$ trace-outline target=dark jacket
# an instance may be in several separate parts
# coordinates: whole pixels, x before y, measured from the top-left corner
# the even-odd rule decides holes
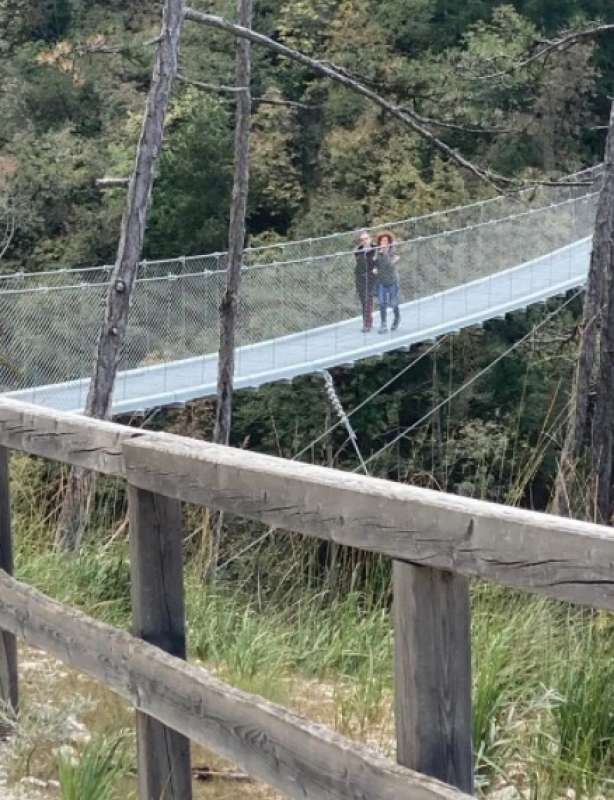
[[[374,273],[375,265],[375,251],[373,247],[365,247],[361,244],[354,253],[356,261],[355,270],[355,280],[356,290],[362,302],[373,294],[377,278]]]
[[[395,252],[394,247],[389,247],[378,251],[375,257],[375,264],[377,271],[377,279],[378,283],[387,286],[399,283],[399,277],[396,265],[399,259]]]

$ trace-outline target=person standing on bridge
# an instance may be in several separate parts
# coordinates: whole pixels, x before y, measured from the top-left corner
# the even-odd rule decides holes
[[[376,284],[375,265],[375,250],[371,236],[368,231],[362,231],[359,236],[357,248],[354,253],[356,261],[355,268],[355,280],[356,290],[361,303],[363,322],[362,332],[366,333],[371,331],[373,323],[373,298]]]
[[[377,253],[375,259],[375,263],[377,279],[377,287],[381,324],[378,332],[384,334],[388,331],[387,322],[387,310],[390,306],[393,311],[393,322],[390,330],[395,331],[400,323],[400,312],[399,308],[400,296],[400,284],[398,271],[396,266],[400,259],[395,250],[394,236],[388,232],[381,232],[377,238]]]

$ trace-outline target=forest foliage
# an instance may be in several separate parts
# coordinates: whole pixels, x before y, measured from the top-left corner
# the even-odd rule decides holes
[[[509,68],[537,43],[566,29],[614,19],[609,0],[518,0],[506,3],[465,0],[257,0],[255,28],[313,56],[337,64],[380,92],[428,117],[484,131],[436,128],[438,135],[466,156],[501,173],[523,177],[566,174],[601,159],[608,108],[614,82],[614,36],[603,36],[551,55],[545,69],[539,62],[495,80],[479,78]],[[0,0],[0,61],[5,78],[0,89],[0,193],[17,218],[15,235],[0,270],[36,270],[114,262],[124,190],[98,191],[97,177],[130,173],[153,57],[151,41],[159,29],[159,6],[137,0]],[[292,101],[294,105],[254,103],[248,230],[251,244],[319,234],[416,215],[485,196],[493,190],[444,160],[430,145],[360,97],[262,49],[254,48],[253,97]],[[546,507],[560,444],[581,304],[578,299],[535,338],[506,358],[481,381],[435,415],[373,467],[380,474],[504,502]],[[232,176],[233,103],[230,95],[203,92],[186,82],[177,82],[155,185],[144,255],[154,259],[225,249]],[[372,453],[402,428],[416,423],[448,393],[530,331],[544,313],[536,308],[449,339],[354,418],[364,454]],[[232,441],[290,457],[320,433],[329,412],[318,377],[239,396]],[[181,48],[181,73],[187,78],[225,86],[233,81],[234,46],[225,34],[186,23]],[[350,410],[407,363],[407,354],[397,353],[382,361],[335,372],[342,400]],[[206,405],[160,416],[157,421],[200,436],[209,434],[210,408]],[[339,429],[308,456],[345,467],[356,466]],[[193,4],[235,18],[233,0]]]
[[[292,46],[345,68],[386,95],[430,117],[501,132],[477,134],[441,128],[441,137],[475,160],[509,175],[562,174],[599,159],[603,136],[594,129],[603,118],[614,73],[614,39],[603,37],[553,56],[546,71],[539,64],[498,81],[475,78],[506,67],[543,37],[611,15],[608,0],[518,0],[514,3],[450,0],[262,0],[256,4],[255,27]],[[154,52],[149,42],[159,27],[159,7],[139,0],[1,0],[0,5],[0,62],[3,78],[0,94],[0,191],[10,203],[17,225],[12,245],[0,263],[1,270],[35,270],[113,262],[124,192],[99,192],[94,180],[104,175],[126,176],[132,162]],[[249,228],[251,242],[319,233],[423,213],[485,194],[486,188],[441,159],[428,145],[361,98],[265,51],[255,50],[254,96],[292,100],[304,106],[255,105]],[[144,256],[158,258],[225,249],[232,170],[233,99],[179,84],[170,113]],[[226,35],[187,24],[183,38],[180,68],[186,77],[217,84],[233,83],[233,46]],[[216,0],[205,7],[233,19],[234,2]]]
[[[429,117],[484,131],[436,128],[444,140],[478,163],[515,178],[567,174],[601,159],[610,96],[614,93],[614,36],[596,38],[551,56],[545,69],[539,63],[496,80],[478,78],[510,67],[539,40],[598,21],[614,22],[611,0],[256,0],[255,28],[313,56],[333,62],[385,95]],[[98,191],[94,181],[103,175],[126,176],[131,169],[150,73],[161,4],[135,0],[0,0],[0,216],[14,214],[15,236],[0,262],[0,271],[52,269],[114,262],[124,190]],[[413,431],[370,466],[373,474],[497,502],[547,508],[561,446],[582,311],[582,296],[553,300],[424,345],[334,371],[335,386],[345,410],[353,411],[377,390],[377,396],[350,417],[366,457],[408,427]],[[266,691],[265,678],[298,671],[313,678],[343,677],[337,727],[362,736],[390,692],[389,568],[383,561],[321,544],[267,535],[245,521],[229,519],[218,595],[202,593],[199,550],[205,526],[201,510],[185,509],[190,634],[196,656],[222,664],[250,690]],[[486,196],[493,190],[444,160],[433,148],[360,98],[266,52],[255,49],[253,96],[294,102],[294,106],[255,102],[248,228],[251,244],[319,234],[407,217]],[[614,762],[612,706],[612,622],[608,615],[587,615],[491,589],[474,591],[474,687],[476,766],[484,788],[501,779],[530,788],[530,796],[552,800],[573,785],[578,797],[607,796]],[[228,96],[177,83],[155,185],[144,257],[160,258],[225,249],[232,176],[233,104]],[[112,623],[128,619],[129,569],[124,543],[126,505],[123,487],[111,479],[100,481],[88,532],[97,547],[70,560],[49,552],[49,533],[66,477],[57,465],[13,459],[19,575],[65,601],[89,604]],[[349,470],[359,466],[343,427],[321,435],[334,421],[319,375],[237,394],[231,443],[291,458],[310,444],[302,458]],[[225,35],[187,24],[180,54],[183,76],[215,84],[233,83],[233,46]],[[154,414],[142,424],[211,440],[212,402],[204,401]],[[233,0],[194,0],[194,6],[235,18]],[[472,379],[506,353],[482,379]]]

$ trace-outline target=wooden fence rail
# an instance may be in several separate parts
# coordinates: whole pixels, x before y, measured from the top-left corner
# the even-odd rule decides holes
[[[0,625],[32,645],[45,650],[66,663],[96,678],[133,704],[139,713],[146,714],[196,742],[234,761],[255,777],[259,778],[293,798],[327,800],[374,798],[385,800],[462,800],[465,795],[438,782],[396,765],[369,750],[264,700],[226,685],[201,668],[190,665],[156,647],[46,597],[0,571]],[[184,785],[184,794],[171,794],[162,779],[162,793],[143,793],[141,780],[141,799],[153,800],[170,797],[183,800],[190,796]]]
[[[292,798],[320,800],[463,798],[472,793],[470,608],[468,578],[477,577],[563,600],[614,611],[614,535],[611,529],[199,442],[163,433],[153,433],[0,399],[0,692],[4,701],[18,707],[15,636],[45,649],[76,668],[84,670],[133,703],[136,709],[140,800],[190,800],[189,740],[196,741],[227,757]],[[186,664],[180,501],[205,505],[298,533],[390,556],[394,560],[395,702],[398,765],[263,700],[226,686],[203,670]],[[106,626],[45,597],[13,579],[6,447],[128,479],[134,636]]]

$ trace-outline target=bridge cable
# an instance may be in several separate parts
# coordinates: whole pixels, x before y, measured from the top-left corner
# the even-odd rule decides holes
[[[357,406],[349,412],[343,412],[347,421],[350,426],[349,418],[363,408],[391,385],[399,378],[410,370],[424,358],[442,345],[450,336],[446,335],[433,343],[416,358],[406,365],[365,399]],[[216,567],[216,571],[220,571],[241,558],[248,552],[259,545],[275,531],[275,527],[270,527],[263,534],[237,553]],[[328,427],[324,432],[314,439],[291,459],[293,461],[298,459],[332,432],[345,422],[340,418],[336,423]],[[358,454],[366,474],[368,474],[367,466],[361,454]]]
[[[541,322],[536,325],[524,336],[513,344],[486,366],[417,421],[408,427],[366,460],[360,455],[361,464],[352,470],[354,473],[362,469],[368,474],[368,465],[377,459],[385,452],[418,427],[482,377],[503,360],[533,336],[583,293],[584,289],[580,288],[562,304],[547,315]],[[425,357],[439,347],[450,336],[444,336],[407,365],[350,412],[345,415],[349,423],[349,418]],[[275,528],[269,528],[263,534],[225,562],[218,566],[218,572],[240,558],[267,538],[274,532]],[[341,418],[295,456],[292,460],[297,459],[331,432],[344,423]]]
[[[352,443],[361,465],[361,466],[367,476],[369,473],[357,441],[357,437],[355,431],[336,391],[332,376],[328,370],[323,370],[322,374],[324,380],[325,388],[330,404],[347,431],[349,439]]]
[[[368,465],[377,459],[400,441],[407,436],[455,398],[485,375],[495,366],[533,336],[538,330],[542,328],[583,293],[583,288],[577,291],[560,306],[551,312],[539,323],[535,326],[524,336],[513,344],[496,358],[438,404],[432,408],[421,418],[405,429],[368,458],[365,463]],[[362,466],[355,468],[351,472],[357,472]]]
[[[348,419],[361,410],[422,360],[441,346],[450,337],[447,335],[433,343],[417,357],[403,367],[393,376],[346,414]],[[300,458],[309,450],[321,441],[327,436],[343,424],[340,419],[313,440],[295,455],[293,456],[292,460],[296,460]]]

